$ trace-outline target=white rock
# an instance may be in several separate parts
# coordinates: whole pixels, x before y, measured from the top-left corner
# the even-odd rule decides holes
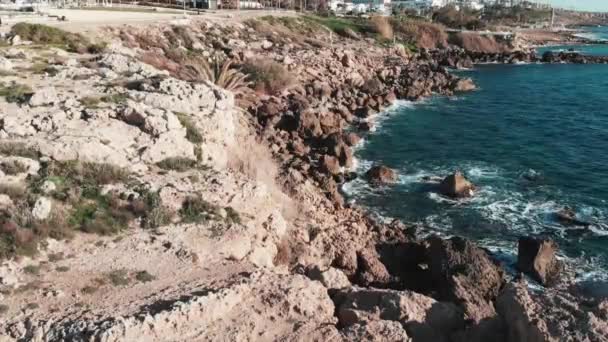
[[[9,60],[7,58],[1,57],[0,58],[0,71],[11,71],[13,68],[13,63]]]
[[[48,194],[51,193],[56,190],[56,186],[54,182],[48,180],[44,182],[43,183],[40,188],[44,194]]]
[[[267,40],[263,40],[265,41],[262,41],[261,45],[264,50],[268,50],[272,48],[273,47],[273,43]]]
[[[33,217],[38,220],[43,220],[47,219],[50,215],[52,210],[52,201],[49,199],[45,197],[40,197],[35,203],[32,212]]]
[[[30,99],[29,104],[34,107],[38,106],[47,105],[53,104],[59,101],[59,99],[55,87],[51,86],[50,87],[46,87],[38,89],[33,95]]]
[[[0,208],[10,208],[13,204],[13,202],[9,196],[5,194],[0,194]]]
[[[18,45],[21,43],[21,37],[19,35],[15,35],[11,40],[11,43],[13,46]]]

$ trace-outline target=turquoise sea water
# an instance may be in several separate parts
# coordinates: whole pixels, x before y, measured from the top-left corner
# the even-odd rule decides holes
[[[344,185],[344,190],[351,200],[364,205],[386,218],[398,218],[417,223],[427,232],[465,236],[476,240],[510,263],[515,260],[518,236],[542,234],[551,236],[559,242],[562,256],[573,260],[581,277],[608,275],[608,95],[608,65],[533,65],[482,65],[464,74],[475,80],[480,90],[450,98],[436,97],[417,103],[401,102],[379,119],[377,130],[369,134],[356,152],[359,172],[364,173],[373,163],[381,163],[396,169],[400,173],[398,185],[373,189],[360,179]],[[462,170],[469,179],[480,187],[476,196],[469,200],[453,201],[436,194],[431,186],[421,179],[425,176],[443,176],[458,169]],[[573,229],[562,226],[555,218],[554,213],[567,205],[574,208],[580,219],[591,223],[589,230]]]
[[[583,54],[587,55],[604,56],[608,56],[608,44],[604,45],[578,45],[580,46],[565,45],[551,46],[539,48],[538,51],[540,55],[546,51],[567,51],[573,49]],[[577,35],[584,37],[596,40],[606,41],[608,43],[608,27],[585,27],[581,29],[585,31]]]

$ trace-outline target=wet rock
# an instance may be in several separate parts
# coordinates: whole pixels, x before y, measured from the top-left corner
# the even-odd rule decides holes
[[[471,91],[476,89],[476,87],[473,81],[469,78],[464,78],[466,79],[459,79],[455,81],[452,85],[452,90],[456,92],[466,92]]]
[[[570,207],[566,207],[555,214],[559,222],[564,225],[584,226],[586,227],[590,225],[590,223],[582,221],[576,218],[576,214],[574,210]]]
[[[360,141],[361,140],[360,136],[353,132],[351,132],[345,135],[344,140],[349,146],[353,146],[357,145]]]
[[[489,257],[487,253],[472,242],[457,236],[447,240],[436,237],[431,237],[425,241],[427,245],[427,257],[429,270],[440,299],[458,302],[464,308],[467,318],[478,322],[488,317],[494,316],[495,312],[492,302],[498,295],[504,283],[504,271]]]
[[[394,170],[383,165],[377,165],[368,170],[365,175],[366,179],[372,184],[376,185],[387,184],[393,183],[397,181],[397,174]]]
[[[558,280],[562,267],[561,263],[556,258],[557,245],[553,240],[547,239],[539,239],[531,237],[523,237],[519,239],[517,268],[545,286],[550,286],[555,284]]]
[[[528,292],[526,282],[518,282],[509,284],[496,300],[496,308],[506,327],[507,331],[507,342],[519,342],[523,341],[538,342],[556,342],[559,340],[551,336],[545,320],[543,318],[543,310],[538,304],[534,302]]]
[[[373,122],[369,121],[362,121],[357,126],[359,130],[364,131],[369,131],[373,130],[374,126]]]
[[[446,177],[439,185],[439,192],[444,195],[449,197],[456,198],[471,197],[474,193],[475,186],[471,183],[465,179],[464,175],[459,171],[456,171],[455,173]]]

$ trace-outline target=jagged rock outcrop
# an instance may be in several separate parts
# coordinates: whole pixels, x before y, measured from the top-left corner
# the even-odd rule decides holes
[[[388,184],[396,182],[397,178],[397,174],[394,170],[383,165],[377,165],[369,169],[365,174],[365,176],[370,183],[375,185]]]
[[[519,239],[518,248],[518,253],[517,268],[521,271],[527,274],[543,285],[548,286],[553,285],[559,281],[559,276],[562,269],[561,262],[556,257],[557,245],[553,240],[547,239],[528,237],[523,237]]]
[[[456,171],[456,172],[446,177],[439,185],[439,192],[444,195],[449,197],[456,198],[469,197],[474,194],[475,186],[467,180],[464,176],[460,171]]]
[[[498,295],[504,284],[504,271],[488,256],[487,252],[483,250],[470,241],[457,237],[446,240],[436,237],[431,237],[426,241],[427,249],[428,268],[441,300],[448,300],[457,302],[463,307],[467,318],[478,322],[484,319],[496,315],[493,301]]]
[[[360,325],[373,324],[382,326],[387,329],[386,324],[373,322],[396,321],[405,327],[408,336],[412,337],[414,341],[448,341],[450,333],[463,327],[464,323],[462,311],[451,303],[439,302],[429,297],[409,291],[402,291],[354,288],[349,291],[337,294],[337,313],[340,324],[345,327],[358,326],[348,329],[360,329]]]

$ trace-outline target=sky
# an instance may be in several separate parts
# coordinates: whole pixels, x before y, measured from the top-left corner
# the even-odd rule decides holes
[[[558,7],[567,8],[573,8],[581,10],[594,11],[604,11],[608,12],[608,0],[550,0],[551,4]]]

